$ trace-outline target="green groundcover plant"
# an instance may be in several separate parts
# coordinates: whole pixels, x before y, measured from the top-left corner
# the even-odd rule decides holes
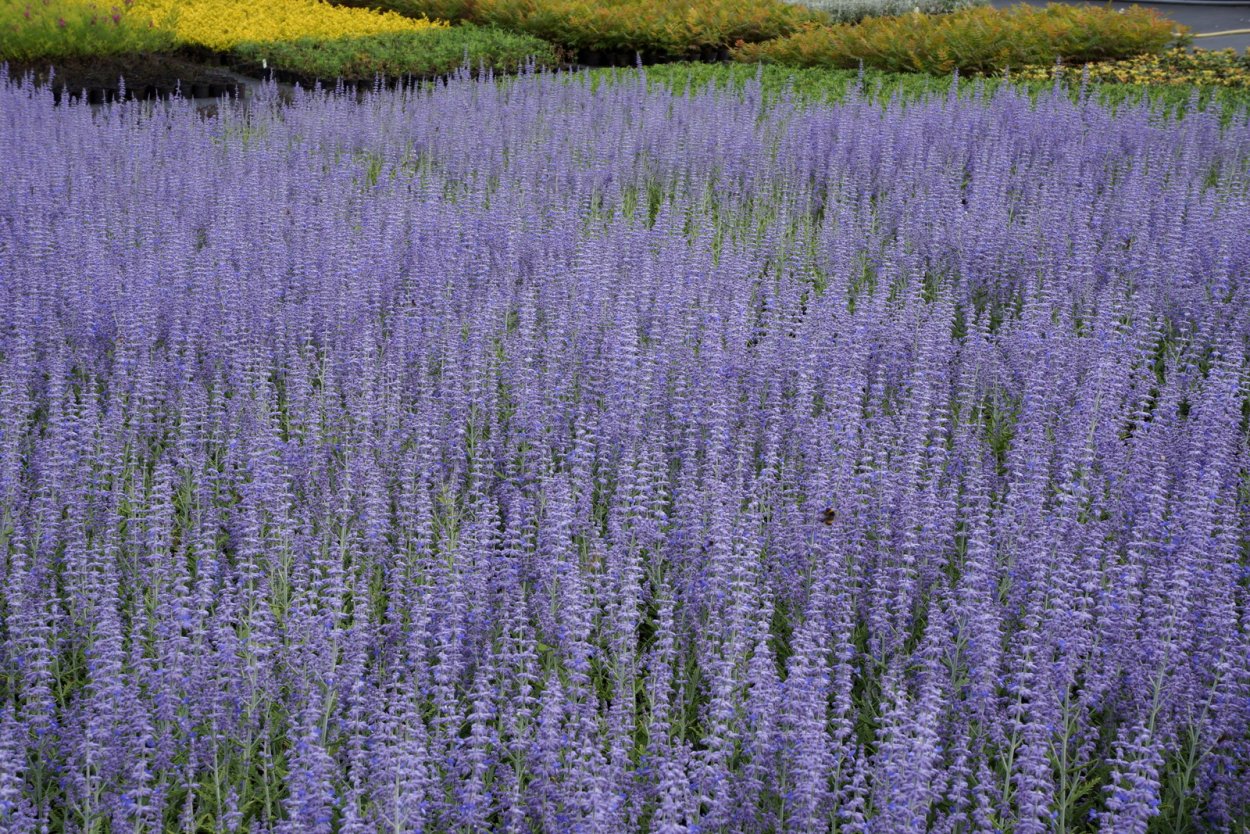
[[[235,48],[235,55],[246,64],[259,65],[307,79],[328,79],[367,80],[375,77],[428,76],[447,74],[466,64],[474,68],[484,67],[493,70],[513,70],[531,61],[541,67],[556,63],[556,54],[551,45],[535,37],[494,28],[463,24],[450,28],[408,33],[391,33],[333,40],[301,39],[278,43],[245,43]]]
[[[1052,4],[1043,9],[1022,5],[1006,9],[976,8],[940,16],[916,14],[868,19],[856,25],[811,26],[789,36],[760,44],[743,44],[733,52],[738,61],[850,68],[860,65],[892,71],[946,74],[956,70],[990,74],[1012,67],[1050,63],[1058,59],[1077,63],[1119,58],[1161,51],[1177,39],[1178,25],[1149,9],[1134,7],[1123,11]]]

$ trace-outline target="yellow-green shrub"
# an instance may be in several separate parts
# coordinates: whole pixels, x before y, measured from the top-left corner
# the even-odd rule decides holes
[[[1200,87],[1228,87],[1250,89],[1250,54],[1239,55],[1232,49],[1208,51],[1177,48],[1158,54],[1146,54],[1127,59],[1058,68],[1053,64],[1025,67],[1012,75],[1019,80],[1036,81],[1053,79],[1057,71],[1065,81],[1078,82],[1084,78],[1093,83],[1110,83],[1140,85],[1192,85]]]
[[[134,13],[131,3],[124,0],[113,2],[88,2],[84,0],[0,0],[0,60],[23,62],[42,59],[92,55],[106,55],[162,51],[173,46],[173,37],[171,33],[153,25],[148,17]]]
[[[446,26],[423,18],[413,19],[391,12],[334,6],[323,0],[134,0],[135,12],[148,14],[158,27],[172,30],[178,42],[223,51],[239,43],[274,42],[303,38],[332,38],[355,37],[386,33],[419,31],[434,26]]]
[[[975,8],[939,16],[913,14],[869,19],[855,25],[812,26],[790,36],[755,45],[743,44],[733,54],[739,61],[850,68],[860,65],[887,70],[945,74],[957,69],[967,72],[991,73],[1007,68],[1064,61],[1081,63],[1161,51],[1175,39],[1174,32],[1180,27],[1152,10],[1135,6],[1123,11],[1053,4],[1042,9],[1023,5],[1005,9]]]

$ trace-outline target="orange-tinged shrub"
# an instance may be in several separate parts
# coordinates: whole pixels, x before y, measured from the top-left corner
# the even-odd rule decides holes
[[[739,61],[850,68],[860,65],[877,69],[945,74],[956,70],[988,74],[1008,68],[1055,62],[1088,62],[1162,51],[1175,40],[1179,26],[1154,11],[1135,6],[1123,11],[1055,4],[1042,9],[1023,5],[1007,9],[975,8],[939,16],[913,14],[869,19],[855,25],[811,26],[789,36],[762,43],[741,45],[733,55]]]

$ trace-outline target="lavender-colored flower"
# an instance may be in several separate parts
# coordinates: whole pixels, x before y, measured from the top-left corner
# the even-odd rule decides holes
[[[466,72],[440,83],[354,95],[267,86],[205,118],[187,101],[89,108],[24,81],[0,81],[0,585],[0,831],[513,832],[904,832],[1239,830],[1250,817],[1250,491],[1250,213],[1247,120],[1192,106],[1181,120],[1140,106],[1002,89],[881,103],[859,89],[838,103],[812,104],[762,85],[677,92],[630,75],[595,87],[580,76],[525,74],[500,85]]]

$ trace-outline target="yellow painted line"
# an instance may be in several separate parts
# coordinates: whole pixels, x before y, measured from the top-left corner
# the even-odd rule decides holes
[[[1204,33],[1196,33],[1191,36],[1195,38],[1202,38],[1233,35],[1241,35],[1250,34],[1250,29],[1235,29],[1233,30],[1229,30]]]

